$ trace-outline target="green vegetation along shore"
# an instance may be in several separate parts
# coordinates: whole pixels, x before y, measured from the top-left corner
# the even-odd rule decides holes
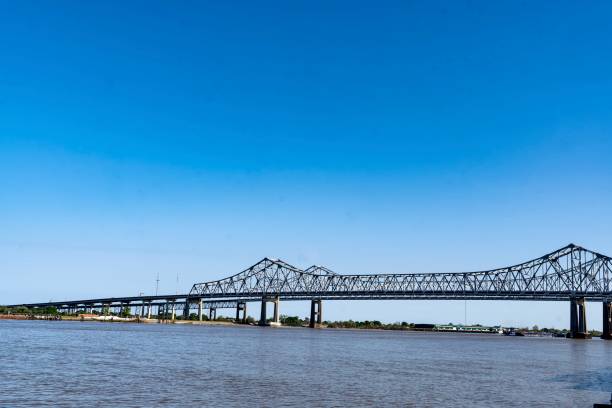
[[[511,328],[503,328],[499,326],[485,326],[477,324],[467,326],[453,323],[443,324],[423,324],[404,322],[386,323],[376,320],[368,320],[362,321],[349,320],[345,321],[324,321],[322,327],[342,329],[404,330],[409,331],[465,332],[482,333],[491,333],[521,335],[534,335],[562,337],[567,334],[567,330],[563,329],[531,327]],[[11,308],[4,306],[0,306],[0,319],[23,320],[27,319],[66,320],[101,320],[108,321],[112,317],[119,321],[135,321],[140,320],[140,316],[130,314],[130,309],[126,308],[117,313],[110,310],[104,310],[100,313],[96,311],[89,313],[84,310],[78,310],[73,313],[60,312],[53,307],[31,309],[23,306]],[[291,327],[308,327],[309,319],[296,316],[280,315],[280,325]],[[176,322],[199,321],[197,314],[193,313],[186,319],[178,313],[175,317]],[[216,322],[233,323],[234,319],[229,317],[219,316],[212,320]],[[163,320],[167,321],[172,319],[171,314],[158,316],[154,315],[149,321]],[[257,320],[251,316],[248,316],[246,323],[252,325],[257,324]],[[590,331],[593,338],[602,334],[597,331]],[[211,321],[207,315],[203,315],[202,320],[206,322]]]

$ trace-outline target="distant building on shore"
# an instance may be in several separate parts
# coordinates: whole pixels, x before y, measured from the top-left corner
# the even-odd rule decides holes
[[[478,333],[482,333],[503,334],[503,328],[500,326],[485,326],[477,325],[473,326],[463,325],[458,325],[449,324],[445,325],[434,325],[433,331],[450,332]]]

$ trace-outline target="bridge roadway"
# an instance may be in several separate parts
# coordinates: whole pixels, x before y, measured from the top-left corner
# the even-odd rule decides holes
[[[125,307],[136,308],[142,316],[151,317],[153,309],[157,310],[156,315],[174,319],[178,309],[186,317],[195,307],[199,320],[203,319],[203,310],[209,309],[211,317],[216,316],[216,309],[236,308],[236,321],[246,322],[248,302],[261,302],[260,324],[267,325],[267,304],[271,302],[274,307],[273,323],[279,323],[279,301],[311,300],[310,326],[315,327],[322,323],[322,300],[408,299],[566,301],[570,303],[570,333],[573,338],[588,338],[586,322],[586,301],[600,301],[603,305],[603,338],[612,339],[612,258],[571,244],[541,257],[513,266],[478,272],[342,275],[320,266],[313,266],[303,270],[279,260],[266,258],[237,274],[220,280],[194,284],[188,294],[171,295],[118,297],[12,305],[39,308],[51,306],[70,311],[99,309],[100,311]]]

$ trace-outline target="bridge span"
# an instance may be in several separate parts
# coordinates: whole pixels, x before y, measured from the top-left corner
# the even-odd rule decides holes
[[[338,274],[324,267],[317,266],[301,269],[280,260],[265,258],[240,273],[219,280],[194,284],[188,294],[105,298],[18,305],[34,308],[54,306],[61,310],[93,309],[106,310],[111,307],[129,307],[139,309],[141,315],[151,317],[152,310],[156,309],[158,315],[175,317],[178,310],[188,317],[192,309],[197,309],[197,316],[202,321],[204,309],[208,309],[211,316],[216,315],[216,309],[236,308],[236,322],[246,322],[248,302],[261,302],[260,324],[267,325],[267,304],[272,303],[274,307],[273,323],[279,323],[279,305],[281,301],[311,300],[310,327],[317,327],[322,321],[322,301],[342,299],[356,300],[371,299],[520,300],[543,301],[570,301],[570,333],[572,338],[584,338],[588,336],[586,321],[586,301],[603,302],[603,338],[612,340],[612,258],[571,244],[538,258],[509,267],[473,272],[394,274]]]

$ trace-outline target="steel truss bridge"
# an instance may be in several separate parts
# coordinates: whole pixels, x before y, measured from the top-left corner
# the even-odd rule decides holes
[[[216,313],[217,308],[236,308],[236,320],[242,321],[246,320],[246,303],[256,301],[262,303],[260,323],[266,324],[266,303],[274,302],[274,322],[278,322],[278,307],[281,300],[311,300],[311,327],[321,323],[321,301],[340,299],[420,299],[570,301],[570,330],[573,337],[587,337],[585,301],[603,301],[604,321],[604,337],[612,338],[612,258],[571,244],[536,259],[508,267],[475,272],[396,274],[338,274],[324,267],[317,266],[301,269],[280,260],[266,258],[237,274],[220,280],[194,284],[188,294],[95,299],[31,304],[23,305],[29,307],[44,307],[53,306],[63,309],[117,307],[141,307],[141,314],[150,316],[153,308],[157,307],[158,315],[171,311],[172,319],[178,306],[186,317],[192,308],[196,308],[201,321],[204,308]]]

